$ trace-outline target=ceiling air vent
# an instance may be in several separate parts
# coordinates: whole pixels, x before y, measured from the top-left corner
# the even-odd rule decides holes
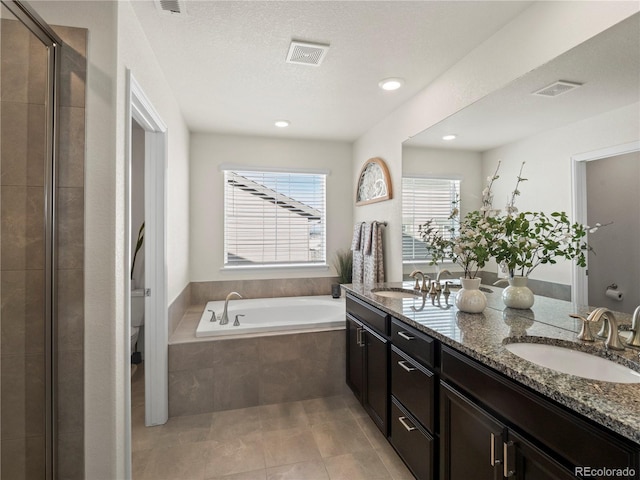
[[[579,87],[583,84],[573,82],[561,81],[557,81],[531,94],[546,97],[555,97],[565,93]]]
[[[178,15],[182,15],[186,14],[186,10],[184,0],[155,0],[156,7],[163,13]]]
[[[323,60],[328,50],[329,45],[317,44],[316,43],[302,42],[293,40],[290,45],[286,61],[288,63],[307,65],[314,66],[319,66]]]

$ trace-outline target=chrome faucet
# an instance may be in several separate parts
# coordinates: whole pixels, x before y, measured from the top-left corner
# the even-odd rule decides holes
[[[588,321],[597,321],[602,318],[604,323],[597,336],[605,337],[606,335],[605,345],[608,349],[615,350],[624,350],[624,346],[621,342],[618,333],[618,325],[614,315],[609,309],[603,307],[599,307],[589,314],[587,318]]]
[[[410,273],[410,277],[417,279],[414,288],[415,290],[419,290],[423,292],[428,292],[429,288],[431,284],[431,278],[427,275],[425,275],[422,271],[418,270],[414,270],[414,271]],[[417,277],[419,274],[422,278],[422,285],[420,286],[419,280]],[[429,286],[428,286],[425,279],[429,279]]]
[[[228,304],[229,302],[234,296],[238,298],[243,298],[240,294],[234,291],[228,294],[225,300],[224,309],[221,317],[219,317],[219,324],[222,325],[228,324],[229,320],[228,315]]]
[[[634,347],[640,347],[640,305],[635,309],[632,320],[631,335],[626,342],[627,345]]]

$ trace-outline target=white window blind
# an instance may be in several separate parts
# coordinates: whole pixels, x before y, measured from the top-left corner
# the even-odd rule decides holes
[[[418,261],[426,261],[431,259],[419,234],[419,226],[432,219],[442,228],[443,234],[450,235],[449,228],[457,228],[459,217],[455,220],[449,219],[454,205],[459,196],[460,179],[413,177],[403,177],[402,184],[403,195],[402,200],[403,219],[402,223],[403,235],[403,261],[409,263]]]
[[[225,267],[240,266],[310,265],[326,263],[326,228],[325,209],[326,175],[321,174],[224,170],[225,193],[225,224],[224,239]]]

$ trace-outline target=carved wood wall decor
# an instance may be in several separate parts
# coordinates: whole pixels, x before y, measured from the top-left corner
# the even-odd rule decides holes
[[[358,179],[356,195],[356,205],[363,205],[388,200],[392,198],[391,183],[388,169],[385,163],[381,158],[375,157],[366,161],[361,170]]]

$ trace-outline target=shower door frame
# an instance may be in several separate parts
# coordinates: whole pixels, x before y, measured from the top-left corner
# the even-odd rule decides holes
[[[45,172],[44,181],[45,207],[44,212],[45,224],[45,357],[45,479],[52,480],[56,469],[56,397],[57,353],[55,344],[57,321],[56,237],[55,233],[56,219],[56,187],[57,183],[59,98],[58,93],[59,69],[62,41],[47,23],[25,2],[17,0],[0,0],[3,5],[33,34],[40,40],[47,49],[47,68],[45,126]]]

